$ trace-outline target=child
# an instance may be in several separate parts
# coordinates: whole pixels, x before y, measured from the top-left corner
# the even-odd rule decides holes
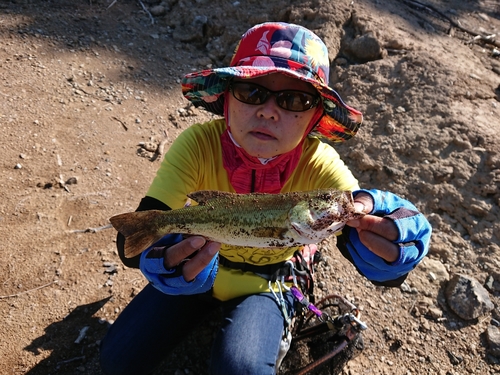
[[[335,142],[347,140],[355,135],[362,121],[361,113],[345,104],[334,90],[328,86],[329,62],[326,46],[314,33],[300,26],[282,23],[265,23],[252,28],[243,35],[229,66],[185,75],[182,87],[184,96],[195,104],[223,118],[191,126],[178,137],[167,152],[155,179],[137,210],[169,210],[183,207],[188,193],[200,190],[215,190],[240,193],[279,193],[329,188],[354,191],[356,208],[369,214],[360,219],[349,222],[338,238],[338,247],[360,273],[376,284],[394,286],[401,284],[409,273],[427,253],[431,232],[430,224],[412,204],[388,192],[360,189],[356,180],[333,148],[319,139]],[[129,267],[139,267],[150,283],[131,301],[111,327],[101,346],[101,366],[106,374],[150,374],[190,330],[215,307],[222,306],[225,319],[213,345],[209,371],[214,374],[274,374],[286,317],[294,314],[294,301],[290,293],[284,293],[280,306],[269,287],[268,277],[293,256],[297,248],[268,249],[238,248],[208,241],[199,236],[168,235],[137,257],[128,259],[123,256],[124,237],[118,234],[117,245],[122,261]]]

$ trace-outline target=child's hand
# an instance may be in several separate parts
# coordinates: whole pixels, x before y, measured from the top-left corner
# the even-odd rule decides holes
[[[355,196],[354,204],[356,209],[368,213],[364,217],[347,222],[346,224],[356,229],[360,240],[368,249],[388,262],[393,262],[397,260],[399,256],[399,246],[392,242],[398,238],[398,228],[392,220],[369,214],[374,208],[372,197],[366,193],[360,193]]]
[[[214,242],[207,242],[205,238],[201,236],[192,236],[166,249],[163,256],[164,260],[164,265],[166,269],[171,269],[176,267],[183,262],[182,273],[185,280],[189,282],[193,280],[197,275],[207,267],[220,249],[220,243]]]
[[[141,254],[140,267],[141,271],[154,287],[166,294],[175,295],[183,295],[198,294],[206,292],[212,287],[218,270],[218,259],[216,255],[220,248],[220,243],[212,242],[207,242],[205,238],[200,236],[195,236],[185,239],[180,234],[172,234],[167,236]]]
[[[412,203],[392,193],[373,189],[371,190],[360,190],[353,192],[355,207],[367,214],[360,219],[347,222],[346,229],[342,234],[350,259],[355,265],[360,273],[375,282],[402,282],[406,276],[422,259],[428,252],[432,229],[427,219]]]

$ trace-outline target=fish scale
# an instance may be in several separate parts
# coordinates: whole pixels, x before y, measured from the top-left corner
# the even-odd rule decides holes
[[[266,194],[260,193],[240,194],[216,191],[199,191],[187,195],[199,204],[168,211],[153,210],[124,213],[111,217],[110,221],[114,228],[125,236],[125,257],[136,256],[169,233],[176,233],[204,236],[209,240],[236,246],[267,248],[276,248],[296,246],[319,242],[342,228],[345,222],[359,217],[364,214],[355,210],[351,192],[331,189],[325,189],[305,192],[296,192],[280,194]]]

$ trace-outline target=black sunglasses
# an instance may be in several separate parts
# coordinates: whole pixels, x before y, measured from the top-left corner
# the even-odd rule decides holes
[[[239,82],[232,81],[229,86],[229,89],[237,100],[243,103],[253,105],[260,105],[266,102],[270,96],[274,96],[279,107],[286,110],[296,112],[301,112],[306,111],[314,107],[319,103],[320,99],[318,96],[307,92],[295,90],[272,91],[262,86],[253,83]]]

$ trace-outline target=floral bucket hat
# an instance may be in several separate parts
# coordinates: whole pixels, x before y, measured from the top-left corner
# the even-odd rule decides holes
[[[324,114],[309,134],[329,142],[340,142],[352,138],[360,127],[362,120],[362,114],[344,103],[338,93],[328,86],[329,76],[329,62],[327,48],[321,39],[315,34],[302,26],[284,23],[269,22],[254,26],[243,35],[235,51],[229,67],[209,69],[198,72],[187,74],[182,81],[182,94],[197,107],[201,106],[214,114],[223,115],[224,111],[224,96],[227,90],[229,82],[234,78],[249,79],[275,73],[281,73],[307,82],[313,85],[321,96]]]

